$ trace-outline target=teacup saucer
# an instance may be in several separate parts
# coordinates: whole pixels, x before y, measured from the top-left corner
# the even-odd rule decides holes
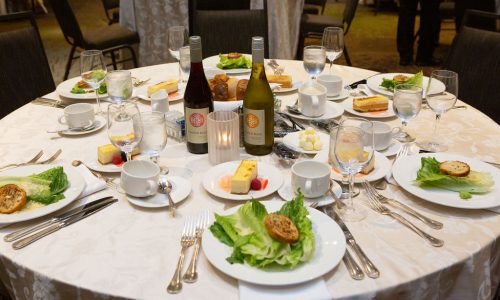
[[[95,115],[94,125],[91,129],[87,130],[72,130],[68,128],[68,129],[58,132],[59,134],[64,135],[70,136],[83,135],[95,132],[99,130],[105,126],[107,122],[106,120],[103,116]]]
[[[166,176],[172,185],[172,189],[171,196],[174,203],[178,203],[188,197],[191,191],[192,186],[190,181],[182,177],[178,176]],[[127,195],[127,200],[131,203],[137,206],[148,208],[155,208],[166,207],[169,205],[167,195],[159,192],[153,196],[147,197],[142,198],[134,197]]]
[[[401,142],[398,141],[394,139],[392,139],[391,144],[386,149],[382,150],[379,150],[377,151],[387,157],[389,157],[397,154],[402,145]]]
[[[327,100],[334,101],[342,100],[348,97],[349,96],[349,92],[348,90],[343,88],[340,93],[339,95],[335,96],[330,96],[328,95],[326,96]]]
[[[328,191],[327,193],[319,197],[315,198],[308,198],[304,197],[304,205],[309,206],[314,202],[318,202],[318,207],[327,205],[335,202],[335,201]],[[277,191],[281,198],[285,200],[285,201],[289,201],[296,197],[295,192],[292,187],[289,179],[285,184],[283,184],[281,188]],[[336,196],[340,197],[342,190],[338,183],[334,182],[332,189]]]

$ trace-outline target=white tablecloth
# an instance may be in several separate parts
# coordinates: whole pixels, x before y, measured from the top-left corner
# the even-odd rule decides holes
[[[206,209],[219,213],[239,203],[214,198],[203,189],[201,182],[204,172],[211,167],[206,155],[193,155],[188,153],[185,146],[170,139],[161,159],[167,166],[188,168],[194,173],[192,194],[178,207],[179,216],[174,219],[170,217],[165,209],[144,209],[133,206],[118,193],[119,202],[92,216],[59,231],[19,251],[14,251],[9,244],[0,239],[0,277],[19,299],[72,299],[103,298],[107,296],[140,299],[238,299],[237,281],[225,275],[210,265],[205,256],[201,253],[199,264],[199,281],[193,285],[185,284],[182,293],[177,296],[167,294],[166,287],[173,274],[180,248],[179,241],[184,218]],[[361,246],[381,272],[380,279],[351,280],[342,262],[323,277],[333,299],[385,298],[392,299],[490,299],[500,281],[500,215],[484,210],[465,210],[449,208],[429,203],[391,186],[383,193],[394,197],[444,224],[443,230],[433,230],[416,221],[417,226],[445,241],[444,247],[434,248],[408,229],[384,216],[369,211],[366,220],[348,225]],[[62,110],[55,108],[28,104],[0,120],[0,164],[20,159],[42,147],[48,154],[59,147],[64,151],[56,162],[95,159],[97,145],[109,143],[105,130],[84,137],[63,137],[45,132],[47,128],[53,127]],[[449,153],[456,153],[489,161],[500,162],[500,126],[470,106],[467,110],[451,110],[443,116],[440,132],[450,147]],[[151,83],[169,76],[176,77],[177,64],[167,64],[132,70],[133,76],[140,78],[152,77]],[[422,110],[416,119],[410,122],[409,131],[420,139],[432,131],[434,116],[430,110]],[[333,71],[343,77],[346,84],[375,74],[370,71],[335,65]],[[294,80],[305,80],[307,76],[301,62],[278,61],[285,66],[285,72],[293,74]],[[258,159],[272,164],[283,170],[284,176],[289,176],[289,171],[269,155]],[[27,222],[0,229],[0,238],[17,228],[34,222]],[[295,101],[296,93],[278,97],[286,104]],[[182,101],[171,105],[171,109],[182,111]],[[398,119],[386,120],[392,126],[400,126]],[[140,104],[141,110],[149,110],[148,104]],[[366,197],[363,193],[355,201],[361,202]],[[278,199],[276,194],[265,199]]]
[[[183,25],[188,27],[188,0],[150,0],[146,1],[120,0],[120,23],[130,29],[138,32],[141,41],[139,47],[139,62],[141,66],[145,66],[164,63],[173,60],[168,51],[168,27],[176,25]],[[268,0],[269,54],[271,58],[291,59],[295,57],[296,48],[298,44],[300,20],[304,2],[303,0]],[[262,0],[251,0],[252,8],[262,8]]]

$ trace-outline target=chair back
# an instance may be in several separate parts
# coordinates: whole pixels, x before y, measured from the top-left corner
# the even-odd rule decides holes
[[[201,10],[245,10],[250,9],[250,0],[188,0],[189,29],[190,35],[194,35],[193,33],[194,23],[193,25],[194,17],[194,12]]]
[[[358,0],[346,0],[343,13],[343,21],[346,27],[344,29],[344,34],[348,34],[347,33],[350,27],[352,21],[355,15],[356,10],[358,5]]]
[[[456,72],[459,74],[459,87],[458,98],[478,109],[500,124],[500,109],[498,105],[500,92],[499,78],[500,70],[500,55],[494,55],[500,52],[500,32],[469,27],[465,21],[464,21],[453,43],[450,51],[443,67]],[[489,20],[500,20],[500,15],[490,13],[480,12],[483,17],[489,18]]]
[[[251,38],[254,36],[260,36],[264,37],[265,43],[265,57],[268,57],[269,50],[268,43],[267,1],[264,1],[264,8],[254,10],[248,9],[226,10],[197,10],[192,13],[192,26],[191,35],[197,35],[201,36],[203,49],[203,56],[207,57],[223,53],[235,52],[244,53],[251,53]]]
[[[72,9],[68,1],[69,0],[48,0],[53,10],[60,27],[66,40],[72,45],[76,45],[83,48],[84,43],[83,36],[81,31],[80,26]]]
[[[114,8],[119,8],[119,5],[120,1],[118,0],[102,0],[103,5],[105,9],[105,10],[116,9]]]
[[[44,95],[55,90],[55,87],[52,75],[43,46],[32,12],[24,12],[11,15],[0,16],[0,22],[18,21],[26,21],[30,26],[16,26],[16,29],[0,32],[0,80],[2,87],[0,90],[0,119],[13,111],[36,98]]]

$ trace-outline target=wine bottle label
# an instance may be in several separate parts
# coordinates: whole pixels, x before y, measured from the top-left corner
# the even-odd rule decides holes
[[[243,108],[243,117],[244,135],[244,139],[246,143],[253,145],[265,145],[265,110],[256,110],[245,108]]]
[[[209,107],[198,109],[196,109],[185,107],[185,113],[186,131],[187,141],[191,143],[199,144],[203,144],[208,142],[207,133],[207,116],[209,112]]]

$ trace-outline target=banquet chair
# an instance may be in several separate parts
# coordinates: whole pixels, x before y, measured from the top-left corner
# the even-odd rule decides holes
[[[444,68],[457,72],[459,76],[459,87],[458,98],[478,109],[500,124],[500,108],[498,104],[500,92],[499,78],[500,68],[500,32],[472,27],[466,21],[480,17],[486,20],[500,21],[500,15],[481,11],[467,11],[459,31],[451,47],[449,54],[445,61]]]
[[[314,14],[318,15],[319,14],[323,15],[324,13],[325,8],[327,0],[305,0],[304,3],[303,13],[308,14]]]
[[[263,9],[249,9],[249,3],[247,8],[233,6],[228,9],[200,9],[200,3],[208,1],[212,3],[225,2],[221,0],[214,1],[212,0],[190,0],[189,8],[193,10],[189,13],[190,17],[190,35],[197,35],[201,36],[203,48],[203,56],[207,57],[219,54],[232,52],[247,53],[251,53],[251,38],[254,36],[260,36],[264,37],[265,45],[265,57],[268,57],[269,50],[268,41],[267,1],[263,1]],[[247,1],[239,1],[232,0],[236,4],[241,4]]]
[[[119,14],[117,10],[119,7],[119,0],[102,0],[103,5],[105,12],[105,14],[108,20],[108,25],[119,22]]]
[[[116,71],[118,63],[122,63],[128,61],[133,61],[134,67],[138,66],[135,52],[131,45],[139,43],[139,37],[137,33],[129,30],[117,23],[94,30],[86,30],[82,31],[68,0],[49,0],[49,1],[66,40],[71,46],[70,54],[68,58],[64,76],[65,81],[68,77],[73,60],[79,58],[75,53],[77,49],[89,50],[90,49],[95,49],[103,51],[103,55],[110,54],[113,67]],[[117,61],[116,50],[127,49],[132,57],[130,58]]]
[[[341,19],[331,16],[307,14],[303,14],[302,18],[297,55],[297,58],[301,59],[303,52],[305,38],[321,38],[324,28],[329,27],[337,27],[342,28],[344,32],[344,37],[348,32],[355,14],[358,3],[358,0],[346,0],[342,17]],[[352,66],[350,58],[348,53],[346,44],[344,39],[344,49],[343,54],[348,65]]]
[[[16,25],[16,29],[0,32],[0,80],[2,88],[0,90],[0,119],[6,115],[36,98],[44,95],[55,90],[53,78],[36,23],[32,11],[0,16],[0,23],[9,22],[20,22],[19,26]]]

